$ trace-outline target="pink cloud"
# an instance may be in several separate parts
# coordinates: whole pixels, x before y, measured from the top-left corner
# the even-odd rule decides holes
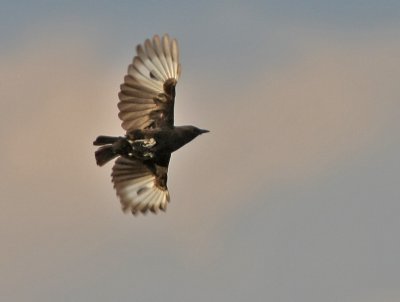
[[[117,210],[119,204],[109,179],[111,165],[101,169],[95,166],[91,141],[99,133],[122,134],[117,117],[116,96],[123,74],[103,69],[94,55],[94,47],[83,41],[72,49],[68,41],[33,44],[16,55],[0,59],[2,68],[0,76],[4,104],[1,139],[9,142],[3,147],[2,168],[2,183],[6,186],[2,193],[2,229],[11,228],[29,238],[30,233],[56,232],[61,237],[76,231],[80,243],[91,236],[93,229],[105,228],[109,220],[120,220],[120,227],[130,225],[126,232],[135,232],[135,236],[173,236],[170,240],[181,244],[183,253],[214,243],[216,232],[228,217],[238,215],[241,208],[250,206],[253,198],[277,185],[286,186],[313,181],[336,166],[343,164],[373,144],[385,129],[387,117],[391,115],[393,105],[386,96],[400,97],[396,82],[400,69],[397,58],[400,46],[390,41],[377,45],[372,39],[368,45],[335,47],[335,40],[329,45],[319,45],[304,57],[280,70],[268,70],[262,75],[256,74],[240,87],[239,92],[233,84],[230,91],[211,90],[200,96],[198,87],[210,87],[206,75],[199,75],[195,80],[204,79],[204,83],[191,83],[187,80],[187,86],[178,87],[177,120],[190,121],[212,131],[172,156],[169,180],[172,198],[167,214],[142,218],[126,217]],[[167,225],[175,231],[167,235],[160,231]],[[129,229],[133,224],[143,226],[142,232]],[[30,240],[25,242],[21,250],[29,248]],[[194,104],[201,114],[191,108],[189,102]],[[227,106],[228,102],[218,99],[232,99],[232,104]]]

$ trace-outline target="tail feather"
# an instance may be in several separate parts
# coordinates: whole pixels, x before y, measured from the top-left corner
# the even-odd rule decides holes
[[[115,153],[112,146],[111,145],[107,145],[107,146],[100,147],[99,149],[95,151],[95,156],[97,165],[102,166],[104,165],[111,160],[118,156],[119,155]]]
[[[93,141],[93,145],[98,146],[100,146],[108,144],[112,144],[120,139],[119,137],[105,136],[98,136],[94,142]]]

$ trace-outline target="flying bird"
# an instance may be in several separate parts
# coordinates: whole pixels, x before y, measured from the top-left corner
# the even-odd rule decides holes
[[[99,147],[95,153],[97,165],[102,166],[116,157],[111,176],[116,193],[119,198],[124,212],[130,212],[135,215],[141,213],[165,211],[170,198],[167,186],[167,176],[171,153],[177,150],[201,134],[210,131],[191,126],[174,126],[174,117],[175,89],[181,73],[181,66],[179,60],[179,50],[177,40],[170,38],[166,33],[161,38],[157,35],[136,47],[136,54],[120,87],[118,108],[119,112],[118,116],[122,121],[122,127],[126,132],[125,136],[116,137],[110,136],[98,136],[93,144]]]

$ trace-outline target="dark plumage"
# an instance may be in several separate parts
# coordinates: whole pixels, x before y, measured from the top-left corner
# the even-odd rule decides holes
[[[171,153],[175,151],[192,140],[199,135],[209,131],[190,126],[174,126],[174,114],[175,88],[180,75],[179,51],[177,41],[165,35],[161,38],[155,34],[152,40],[147,39],[143,45],[138,45],[136,49],[137,53],[128,69],[128,73],[125,77],[119,95],[119,117],[122,121],[122,126],[126,131],[126,135],[122,137],[100,136],[93,142],[94,146],[100,146],[95,153],[97,165],[102,166],[111,160],[117,158],[112,170],[112,181],[119,197],[124,211],[130,211],[134,214],[141,212],[164,210],[170,199],[167,184],[167,174]]]

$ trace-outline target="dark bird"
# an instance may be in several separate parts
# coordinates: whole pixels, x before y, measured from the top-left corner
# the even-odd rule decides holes
[[[140,212],[145,214],[149,210],[155,213],[160,209],[165,211],[170,198],[167,186],[167,174],[171,153],[177,150],[201,134],[210,131],[200,129],[193,126],[174,126],[174,114],[175,88],[181,73],[178,44],[176,39],[170,39],[166,33],[161,39],[158,35],[145,41],[143,45],[138,45],[136,49],[137,54],[128,68],[128,72],[124,79],[119,95],[119,117],[122,121],[122,127],[126,132],[125,136],[118,137],[106,136],[98,136],[93,145],[100,146],[95,153],[97,165],[102,166],[111,160],[117,158],[112,169],[112,180],[124,212],[130,211],[135,215]]]

